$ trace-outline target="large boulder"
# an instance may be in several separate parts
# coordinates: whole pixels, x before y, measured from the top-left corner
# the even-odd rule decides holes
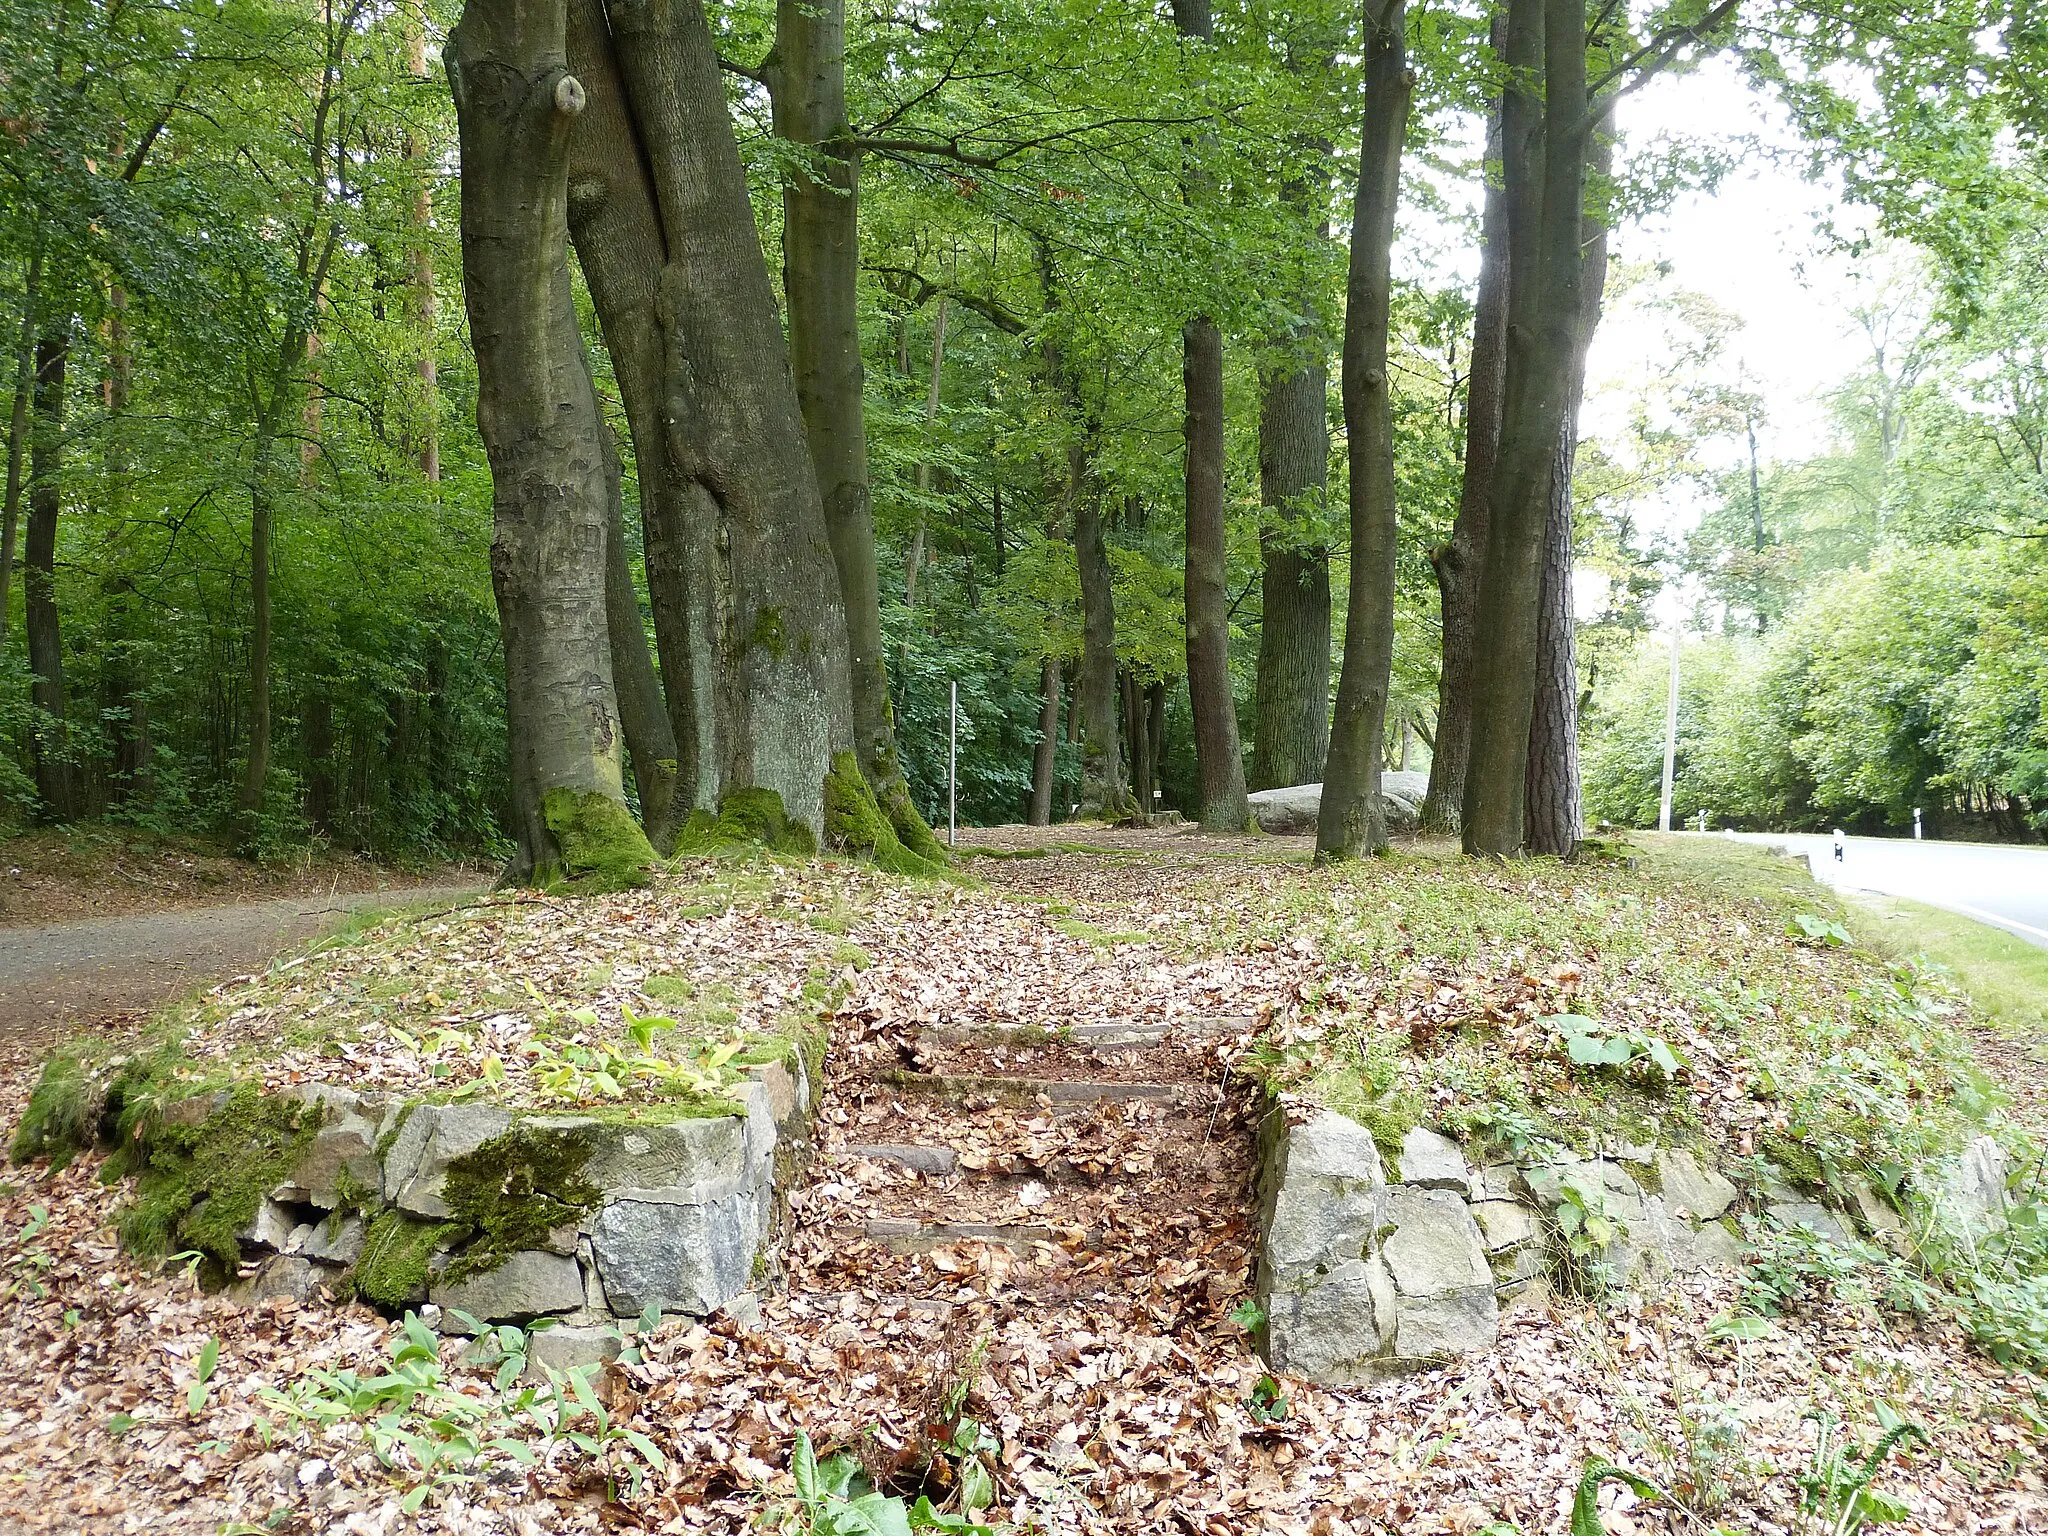
[[[1312,835],[1317,829],[1322,784],[1316,783],[1257,791],[1248,797],[1254,819],[1262,831],[1276,835]],[[1407,832],[1417,829],[1421,803],[1427,792],[1428,775],[1417,772],[1389,771],[1382,773],[1381,790],[1389,830]]]
[[[1419,1366],[1492,1348],[1497,1335],[1498,1311],[1494,1277],[1481,1231],[1463,1197],[1454,1191],[1400,1186],[1388,1192],[1386,1221],[1391,1228],[1378,1255],[1392,1282],[1393,1317],[1390,1366]]]
[[[443,1221],[453,1213],[442,1193],[449,1164],[504,1134],[512,1125],[512,1115],[492,1106],[468,1104],[438,1105],[421,1102],[410,1106],[384,1158],[383,1175],[386,1198],[408,1214]]]
[[[1370,1134],[1355,1122],[1326,1110],[1294,1125],[1277,1109],[1268,1119],[1260,1135],[1260,1229],[1263,1236],[1256,1293],[1266,1313],[1266,1353],[1274,1367],[1326,1385],[1352,1384],[1372,1379],[1388,1343],[1392,1307],[1383,1271],[1366,1257],[1384,1215],[1386,1189],[1381,1156]]]
[[[514,1251],[495,1267],[454,1281],[438,1280],[430,1288],[430,1300],[446,1312],[463,1311],[485,1322],[522,1321],[545,1315],[572,1311],[583,1306],[586,1291],[576,1258],[535,1250]]]
[[[591,1246],[605,1297],[615,1314],[632,1317],[651,1306],[659,1311],[708,1316],[749,1287],[756,1259],[768,1238],[772,1214],[772,1190],[764,1183],[754,1187],[740,1186],[714,1198],[704,1198],[701,1189],[619,1190],[588,1223]]]

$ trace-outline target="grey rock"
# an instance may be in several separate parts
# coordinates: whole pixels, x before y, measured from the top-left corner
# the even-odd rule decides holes
[[[875,1161],[892,1163],[929,1176],[943,1177],[952,1174],[958,1166],[958,1154],[950,1147],[904,1144],[856,1144],[845,1148],[846,1155]]]
[[[352,1265],[360,1256],[364,1244],[365,1224],[360,1217],[334,1215],[315,1225],[299,1251],[309,1260],[341,1266]]]
[[[375,1201],[383,1198],[383,1171],[375,1150],[385,1127],[397,1110],[383,1095],[363,1095],[330,1084],[300,1085],[286,1091],[318,1109],[322,1123],[309,1148],[283,1182],[272,1192],[275,1199],[329,1209],[339,1206],[344,1185],[352,1185]]]
[[[306,1242],[310,1240],[314,1231],[314,1226],[310,1223],[301,1223],[295,1227],[279,1251],[289,1254],[296,1254],[301,1252]]]
[[[1656,1168],[1664,1200],[1672,1212],[1703,1221],[1716,1220],[1725,1214],[1737,1196],[1736,1186],[1716,1171],[1703,1167],[1693,1153],[1682,1150],[1663,1150],[1656,1155]]]
[[[1491,1282],[1483,1286],[1464,1288],[1422,1298],[1400,1297],[1397,1302],[1397,1323],[1394,1342],[1394,1364],[1405,1367],[1423,1366],[1491,1350],[1497,1341],[1499,1308],[1495,1289]]]
[[[771,1201],[765,1182],[758,1188],[740,1187],[710,1200],[678,1198],[692,1194],[689,1190],[629,1190],[609,1202],[589,1222],[591,1244],[604,1292],[614,1312],[635,1316],[653,1304],[659,1311],[708,1316],[748,1285],[756,1258],[768,1234]]]
[[[1806,1198],[1781,1170],[1772,1167],[1765,1174],[1762,1180],[1760,1192],[1762,1200],[1767,1204],[1784,1204],[1801,1202]]]
[[[195,1128],[201,1125],[217,1110],[227,1102],[229,1095],[227,1091],[221,1090],[208,1094],[194,1095],[171,1103],[162,1111],[162,1119],[166,1125],[184,1128]]]
[[[1398,1180],[1405,1185],[1463,1192],[1467,1189],[1471,1175],[1465,1158],[1457,1144],[1437,1133],[1418,1125],[1410,1129],[1404,1138],[1401,1152],[1397,1160]]]
[[[1826,1208],[1813,1201],[1792,1201],[1773,1204],[1767,1207],[1767,1214],[1772,1221],[1788,1229],[1804,1227],[1833,1242],[1845,1243],[1851,1240],[1851,1234],[1837,1216]]]
[[[1711,1222],[1690,1234],[1688,1252],[1692,1268],[1702,1270],[1717,1269],[1734,1271],[1741,1268],[1743,1263],[1743,1246],[1740,1238],[1721,1222]]]
[[[1505,1294],[1532,1278],[1547,1274],[1551,1264],[1546,1249],[1538,1243],[1505,1250],[1491,1259],[1497,1293]]]
[[[303,1304],[317,1298],[326,1276],[319,1268],[300,1256],[279,1254],[268,1259],[254,1275],[235,1289],[235,1296],[246,1306],[277,1298],[286,1298]]]
[[[1247,797],[1254,819],[1262,830],[1273,835],[1302,835],[1316,831],[1322,785],[1318,783],[1257,791]]]
[[[1462,1289],[1484,1288],[1491,1292],[1492,1276],[1480,1230],[1464,1200],[1452,1192],[1399,1187],[1388,1191],[1385,1222],[1394,1229],[1381,1244],[1381,1252],[1401,1297],[1431,1297]]]
[[[243,1247],[278,1252],[286,1250],[299,1223],[294,1213],[287,1207],[274,1200],[267,1198],[260,1200],[251,1221],[236,1234]]]
[[[777,1135],[768,1089],[750,1081],[734,1094],[747,1104],[748,1113],[738,1116],[690,1117],[667,1122],[616,1124],[585,1117],[531,1117],[524,1123],[536,1129],[574,1130],[589,1140],[591,1151],[582,1173],[601,1189],[697,1189],[701,1198],[716,1198],[746,1183],[764,1181],[770,1174]]]
[[[2008,1167],[2005,1154],[1994,1139],[1986,1134],[1971,1141],[1960,1154],[1940,1167],[1934,1182],[1933,1192],[1939,1213],[1973,1239],[2002,1230],[2006,1225]]]
[[[1881,1235],[1899,1233],[1905,1231],[1905,1222],[1897,1211],[1867,1178],[1853,1177],[1846,1182],[1847,1194],[1857,1216],[1871,1232]]]
[[[1487,1252],[1494,1254],[1537,1242],[1541,1236],[1541,1230],[1535,1213],[1519,1203],[1509,1200],[1482,1200],[1472,1202],[1470,1209],[1481,1231]]]
[[[1353,1121],[1329,1111],[1319,1111],[1303,1124],[1290,1126],[1277,1110],[1262,1130],[1261,1217],[1262,1290],[1362,1258],[1383,1216],[1386,1188],[1380,1154],[1369,1132]]]
[[[1466,1188],[1472,1201],[1503,1201],[1516,1199],[1521,1179],[1521,1170],[1514,1163],[1498,1163],[1474,1170]]]
[[[419,1104],[406,1116],[383,1162],[385,1197],[409,1213],[433,1219],[445,1219],[452,1213],[442,1194],[448,1164],[508,1131],[513,1120],[508,1112],[490,1106]]]
[[[720,1314],[729,1318],[744,1331],[750,1332],[761,1327],[763,1313],[760,1297],[750,1290],[743,1292],[727,1301],[720,1309]]]
[[[464,1311],[485,1322],[517,1322],[552,1313],[568,1312],[584,1304],[585,1295],[582,1275],[574,1258],[533,1250],[516,1251],[495,1269],[454,1281],[436,1280],[430,1289],[430,1300],[447,1312]]]
[[[562,1375],[573,1369],[598,1366],[618,1357],[622,1349],[621,1337],[616,1327],[558,1325],[529,1332],[527,1346],[529,1377],[540,1378],[542,1366]]]
[[[1302,1289],[1274,1293],[1269,1302],[1266,1329],[1266,1352],[1271,1367],[1328,1387],[1357,1384],[1375,1379],[1383,1371],[1382,1358],[1392,1344],[1391,1331],[1395,1300],[1383,1266],[1376,1260],[1353,1259],[1344,1262]]]

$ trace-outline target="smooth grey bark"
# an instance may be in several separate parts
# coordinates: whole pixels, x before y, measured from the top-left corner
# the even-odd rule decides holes
[[[641,515],[644,564],[665,702],[676,759],[674,818],[717,804],[716,775],[708,783],[700,771],[701,735],[708,727],[717,636],[711,576],[716,554],[711,526],[691,519],[680,475],[670,459],[662,406],[668,345],[658,286],[668,258],[653,188],[636,137],[601,0],[567,0],[566,47],[569,68],[585,89],[586,103],[571,132],[568,184],[568,226],[620,390],[634,451]]]
[[[1086,449],[1079,442],[1069,446],[1067,483],[1083,611],[1083,655],[1076,687],[1082,737],[1082,774],[1079,801],[1082,816],[1116,820],[1130,815],[1137,807],[1124,771],[1119,741],[1119,706],[1112,582],[1103,525],[1100,491],[1093,480]]]
[[[104,604],[102,682],[104,714],[114,742],[110,794],[119,803],[146,801],[152,791],[152,754],[147,686],[137,659],[140,646],[134,600],[136,596],[127,512],[130,474],[126,419],[132,392],[133,352],[125,289],[117,283],[109,288],[106,330],[106,420],[103,430],[108,519],[113,529],[100,586]]]
[[[1527,764],[1537,662],[1537,620],[1554,459],[1569,407],[1570,373],[1580,321],[1580,244],[1588,121],[1584,10],[1575,0],[1508,0],[1503,128],[1511,270],[1504,402],[1486,560],[1475,632],[1472,739],[1462,817],[1463,846],[1471,854],[1515,858],[1524,848]]]
[[[623,0],[608,12],[635,140],[616,149],[644,160],[668,255],[657,289],[666,350],[661,408],[669,461],[678,478],[688,547],[712,551],[709,583],[716,653],[709,674],[708,709],[700,711],[699,800],[747,786],[775,791],[792,819],[824,835],[824,782],[837,752],[854,749],[845,609],[781,326],[726,102],[718,58],[699,0]]]
[[[493,473],[492,571],[505,645],[512,821],[519,848],[508,879],[544,881],[620,857],[582,844],[617,844],[630,859],[633,825],[624,808],[622,754],[607,627],[606,565],[609,522],[606,445],[574,312],[566,263],[568,144],[586,94],[566,65],[563,10],[508,0],[472,0],[449,38],[445,59],[458,117],[462,170],[461,224],[465,298],[478,366],[478,421]]]
[[[1317,780],[1327,754],[1330,711],[1331,588],[1327,545],[1305,539],[1299,529],[1319,508],[1327,489],[1330,440],[1327,406],[1327,365],[1319,354],[1261,371],[1259,458],[1264,525],[1261,531],[1263,616],[1257,662],[1251,783],[1260,788],[1286,787]],[[1291,338],[1296,347],[1307,345],[1306,335]]]
[[[1589,215],[1584,219],[1580,323],[1572,363],[1567,412],[1553,464],[1538,621],[1538,650],[1525,795],[1526,839],[1529,852],[1569,858],[1585,835],[1578,746],[1579,701],[1571,581],[1573,562],[1573,472],[1588,353],[1600,317],[1607,263],[1607,231],[1603,219]],[[1596,134],[1589,159],[1591,174],[1604,180],[1612,168],[1612,139],[1604,130]]]
[[[620,464],[608,424],[600,423],[600,442],[605,451],[608,516],[605,581],[608,644],[619,715],[634,778],[642,828],[656,851],[671,852],[679,822],[677,745],[646,636],[627,548]]]
[[[1061,682],[1061,663],[1057,657],[1047,657],[1042,660],[1040,734],[1034,754],[1032,790],[1027,820],[1029,825],[1041,826],[1050,825],[1054,788],[1062,691]]]
[[[1225,447],[1222,337],[1216,322],[1205,313],[1189,319],[1183,328],[1185,413],[1184,442],[1185,516],[1184,601],[1188,681],[1195,735],[1200,798],[1198,818],[1205,829],[1242,832],[1250,820],[1240,735],[1229,663],[1229,597],[1227,589],[1223,484]],[[1185,37],[1208,40],[1214,36],[1210,0],[1172,0],[1176,29]],[[1146,773],[1139,776],[1140,811],[1152,810]],[[1198,169],[1187,178],[1191,193],[1206,183]],[[1209,145],[1198,137],[1191,148],[1198,159]]]
[[[79,811],[76,768],[72,758],[62,649],[61,624],[54,577],[55,551],[63,494],[64,424],[70,334],[67,320],[61,329],[43,325],[36,347],[30,487],[23,574],[25,625],[32,682],[30,699],[37,713],[32,726],[31,741],[37,792],[46,818],[60,823],[72,821]]]
[[[1503,137],[1500,105],[1490,114],[1486,148],[1487,182],[1482,212],[1480,261],[1467,380],[1463,474],[1459,504],[1449,540],[1429,551],[1439,590],[1442,631],[1437,719],[1428,789],[1420,812],[1420,827],[1427,832],[1454,833],[1460,826],[1471,729],[1473,632],[1491,520],[1492,482],[1499,441],[1504,384],[1509,268],[1506,191],[1500,172]],[[1495,47],[1502,46],[1497,22]]]
[[[25,275],[22,317],[15,358],[15,380],[8,435],[4,506],[4,520],[0,520],[0,644],[5,642],[10,625],[12,576],[15,564],[25,464],[28,456],[30,408],[35,386],[36,303],[40,288],[42,253],[39,245],[32,252]]]
[[[1406,66],[1403,0],[1386,0],[1366,10],[1365,101],[1349,269],[1341,383],[1350,460],[1351,573],[1344,652],[1318,819],[1316,858],[1323,861],[1355,857],[1384,848],[1386,836],[1380,781],[1393,648],[1397,526],[1388,348],[1391,300],[1390,256],[1398,201],[1401,161],[1413,84]]]
[[[270,657],[272,630],[271,568],[274,503],[271,475],[274,438],[266,423],[260,425],[254,444],[251,474],[249,687],[247,752],[242,782],[238,791],[237,808],[246,821],[261,809],[265,792],[272,747],[272,716]],[[254,828],[245,824],[242,830],[245,843],[252,839]]]
[[[775,133],[808,152],[784,182],[783,252],[790,361],[844,606],[853,732],[859,764],[899,839],[922,856],[938,856],[941,848],[912,802],[894,734],[880,610],[879,577],[864,422],[858,291],[860,163],[845,100],[845,20],[843,0],[777,0],[775,49],[767,70]]]
[[[1120,689],[1124,714],[1124,733],[1129,755],[1129,769],[1132,792],[1139,816],[1149,816],[1155,808],[1154,777],[1155,756],[1149,730],[1150,723],[1147,688],[1140,685],[1134,671],[1126,667],[1120,675]]]

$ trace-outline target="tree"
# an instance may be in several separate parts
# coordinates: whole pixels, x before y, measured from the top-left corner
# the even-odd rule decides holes
[[[1342,381],[1350,462],[1351,579],[1343,658],[1318,822],[1317,858],[1335,860],[1377,851],[1385,845],[1385,812],[1379,790],[1387,702],[1393,661],[1397,523],[1388,342],[1391,308],[1390,260],[1412,83],[1406,65],[1404,0],[1383,0],[1366,11],[1366,103],[1353,222]]]
[[[479,368],[479,426],[491,457],[496,527],[491,564],[505,642],[513,822],[520,853],[508,875],[521,882],[590,877],[611,882],[635,879],[653,853],[624,806],[621,747],[607,627],[606,550],[611,531],[609,460],[575,316],[566,261],[568,141],[585,103],[585,89],[567,67],[562,8],[473,0],[450,36],[446,60],[460,127],[463,176],[462,223],[465,295]]]

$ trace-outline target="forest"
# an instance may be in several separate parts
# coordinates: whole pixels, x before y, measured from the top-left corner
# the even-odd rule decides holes
[[[735,834],[829,844],[914,869],[939,856],[954,688],[963,823],[1182,815],[1242,831],[1248,790],[1322,781],[1324,857],[1383,846],[1382,769],[1427,766],[1423,824],[1480,854],[1571,853],[1591,820],[1655,820],[1664,650],[1647,636],[1660,587],[1693,597],[1676,808],[1751,825],[1898,824],[1919,804],[1997,837],[2037,836],[2048,785],[2042,708],[2044,346],[2032,24],[1988,8],[1936,5],[1901,23],[1860,5],[1464,6],[933,4],[372,5],[363,0],[6,0],[0,34],[0,281],[12,356],[0,601],[0,819],[212,832],[253,857],[320,842],[390,857],[486,852],[523,880],[637,867],[654,850]],[[1688,444],[1753,428],[1762,404],[1671,364],[1626,441],[1580,440],[1586,358],[1610,290],[1606,234],[1730,174],[1725,147],[1620,132],[1618,103],[1723,59],[1790,115],[1811,159],[1911,258],[1909,275],[1865,312],[1872,360],[1832,401],[1836,440],[1808,459],[1708,470]],[[1710,510],[1680,539],[1641,532],[1644,486],[1690,480]],[[1605,610],[1577,612],[1574,570],[1609,575]]]

